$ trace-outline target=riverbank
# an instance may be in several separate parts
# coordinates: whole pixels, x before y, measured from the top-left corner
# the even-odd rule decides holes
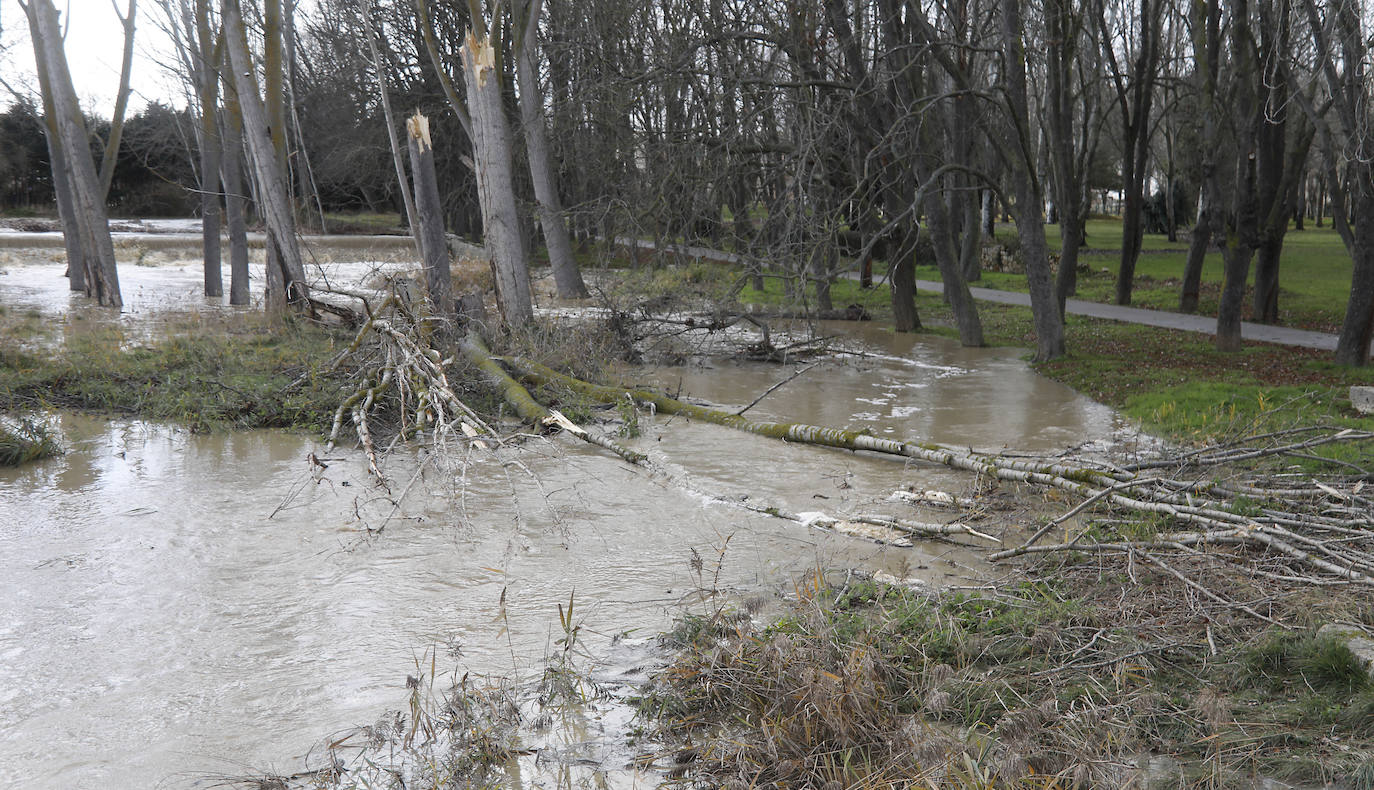
[[[696,564],[685,626],[667,643],[681,652],[646,693],[643,710],[663,726],[656,741],[645,723],[645,764],[721,786],[733,781],[880,787],[925,774],[946,786],[1062,786],[1073,779],[1112,787],[1143,761],[1196,781],[1244,787],[1258,775],[1314,783],[1357,775],[1369,762],[1370,692],[1342,644],[1312,635],[1317,626],[1339,620],[1370,628],[1374,619],[1355,586],[1274,579],[1289,573],[1271,558],[1208,551],[1165,555],[1071,550],[1013,564],[986,565],[986,551],[921,540],[914,549],[884,549],[883,572],[845,573],[860,564],[832,547],[874,543],[833,535],[830,566],[808,575],[790,561],[785,611],[751,609],[730,591],[751,591],[745,572],[730,586],[715,584]],[[353,334],[214,308],[206,315],[161,319],[155,338],[74,310],[58,332],[41,308],[7,308],[0,316],[6,340],[0,361],[0,392],[13,407],[50,405],[176,421],[200,430],[281,425],[320,434],[365,365],[330,368]],[[1028,430],[1033,422],[1062,420],[1065,395],[1015,364],[979,368],[1014,356],[888,333],[877,322],[790,328],[797,339],[862,330],[862,344],[840,348],[848,357],[756,406],[757,413],[961,445],[1059,451],[1108,432],[1096,418]],[[1182,447],[1323,424],[1360,428],[1339,389],[1363,376],[1287,350],[1257,349],[1227,358],[1159,330],[1074,321],[1069,359],[1039,370],[1137,414]],[[746,436],[716,437],[717,429],[605,404],[553,387],[535,393],[576,419],[697,472],[731,496],[781,501],[793,510],[869,506],[917,474],[889,462]],[[590,330],[551,315],[529,336],[509,340],[505,349],[592,379],[624,372],[625,341],[721,335],[705,317],[731,314],[713,288],[734,282],[710,267],[607,272],[601,281],[605,324]],[[730,343],[676,345],[658,361],[697,360],[634,374],[661,388],[742,406],[794,371],[686,355],[757,345],[760,333],[748,321]],[[982,518],[1009,545],[1077,501],[949,472],[936,477],[920,466],[921,487],[942,488],[963,504],[958,512],[923,512],[927,520]],[[1245,474],[1335,475],[1343,492],[1367,451],[1336,443],[1207,472],[1223,481]],[[1099,507],[1053,532],[1059,541],[1082,529],[1094,542],[1158,536],[1167,523]],[[958,582],[900,584],[928,574],[901,567],[909,551],[961,558]],[[494,419],[504,410],[496,393],[456,361],[448,369],[465,402]],[[1010,308],[983,313],[993,343],[1025,347],[1028,312]],[[549,495],[529,491],[511,545],[527,545],[528,517]],[[548,530],[604,534],[606,516]],[[945,318],[937,298],[922,297],[922,315],[932,327]],[[606,458],[582,465],[597,481],[621,468]],[[369,534],[393,520],[382,508],[363,519]],[[641,512],[642,523],[669,524],[682,514]],[[572,502],[567,508],[609,514],[618,506]],[[642,314],[645,304],[677,323],[656,324]],[[577,482],[540,467],[564,491]],[[1010,497],[1038,508],[998,509]],[[731,509],[731,528],[753,516]],[[64,349],[30,341],[47,333]],[[766,465],[775,479],[761,483],[756,471]],[[785,462],[805,473],[780,477]],[[509,563],[494,546],[493,568]],[[1253,512],[1282,503],[1255,500]],[[1334,465],[1300,456],[1327,454]],[[695,450],[687,437],[712,439]]]

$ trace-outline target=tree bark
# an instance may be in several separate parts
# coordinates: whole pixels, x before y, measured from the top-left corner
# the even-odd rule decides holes
[[[406,123],[408,146],[414,183],[417,225],[413,229],[420,241],[428,292],[434,313],[444,319],[451,319],[454,311],[448,247],[444,228],[442,204],[439,193],[434,163],[434,155],[428,119],[417,111]]]
[[[1016,225],[1027,278],[1037,342],[1035,361],[1047,361],[1065,355],[1064,325],[1054,293],[1041,210],[1043,195],[1035,170],[1035,158],[1031,147],[1029,105],[1026,78],[1026,59],[1021,0],[1001,0],[1001,20],[1006,72],[1004,76],[1008,121],[1013,133],[1013,142],[1008,145],[1007,158],[1015,190]]]
[[[1359,366],[1368,364],[1371,357],[1371,343],[1374,339],[1374,186],[1368,181],[1371,165],[1367,162],[1362,165],[1366,170],[1366,179],[1360,188],[1352,231],[1354,243],[1350,250],[1353,264],[1351,291],[1334,358],[1337,364]]]
[[[524,8],[525,22],[517,45],[515,66],[521,115],[530,172],[538,208],[540,226],[548,253],[558,295],[564,298],[585,298],[589,293],[580,273],[571,245],[562,209],[548,143],[537,70],[536,44],[541,5],[541,0],[527,0]]]
[[[238,97],[232,78],[227,78],[224,87],[224,111],[221,115],[223,151],[221,162],[222,178],[225,194],[225,209],[230,249],[230,305],[248,305],[251,301],[249,276],[246,220],[248,201],[243,176],[244,142]],[[228,52],[222,54],[223,62],[227,65]]]
[[[1217,317],[1216,346],[1219,351],[1232,352],[1242,349],[1241,319],[1246,281],[1253,252],[1258,242],[1258,199],[1257,194],[1259,130],[1263,121],[1254,54],[1255,48],[1250,26],[1248,0],[1236,0],[1233,13],[1232,34],[1237,76],[1232,99],[1238,129],[1235,204],[1228,218],[1226,231],[1225,276]]]
[[[201,110],[199,143],[201,156],[200,187],[202,231],[204,294],[209,297],[221,297],[223,293],[221,258],[220,164],[222,144],[216,110],[219,102],[219,89],[218,58],[209,19],[209,0],[196,0],[195,9],[196,36],[198,40],[196,56],[198,96]]]
[[[523,327],[533,320],[533,306],[528,275],[526,254],[515,197],[510,146],[510,131],[504,112],[501,85],[501,72],[497,65],[500,40],[494,42],[485,30],[470,32],[462,49],[469,113],[472,126],[478,188],[487,247],[492,256],[500,310],[505,323],[512,328]],[[479,23],[480,15],[473,22]]]
[[[924,202],[928,230],[932,241],[945,295],[954,317],[961,344],[970,347],[981,347],[984,343],[981,321],[968,284],[964,279],[949,211],[942,192],[933,189],[927,193]],[[977,228],[965,228],[965,234],[978,234]],[[930,174],[922,172],[921,178],[928,183],[931,179]]]
[[[67,256],[67,275],[69,279],[69,289],[74,292],[85,292],[86,275],[89,265],[81,245],[81,228],[77,221],[71,190],[70,171],[56,123],[56,115],[49,92],[45,87],[40,91],[44,108],[45,137],[49,154],[55,196],[63,231],[64,245]],[[40,76],[40,83],[46,83],[46,78]]]
[[[89,154],[88,135],[63,52],[57,12],[51,0],[30,0],[26,8],[41,88],[50,97],[56,126],[65,156],[66,174],[54,173],[55,178],[66,177],[70,188],[73,212],[87,266],[84,283],[86,295],[95,297],[100,304],[117,308],[122,307],[115,257],[104,203],[94,162]]]
[[[307,310],[309,305],[309,294],[295,232],[295,222],[286,179],[277,155],[277,151],[257,87],[238,0],[223,0],[222,13],[225,27],[224,34],[236,86],[244,133],[258,186],[258,197],[268,225],[269,239],[269,285],[264,300],[269,310],[275,309],[275,304],[282,302]],[[280,292],[274,294],[271,280],[273,271],[281,276]],[[279,74],[274,84],[281,86]]]

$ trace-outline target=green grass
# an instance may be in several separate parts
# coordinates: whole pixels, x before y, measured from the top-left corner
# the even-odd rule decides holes
[[[112,326],[69,338],[63,350],[28,354],[11,346],[0,350],[0,409],[16,411],[58,407],[105,413],[137,415],[147,419],[176,422],[195,430],[270,427],[325,429],[337,404],[342,374],[323,374],[322,368],[332,353],[335,338],[326,331],[289,324],[270,329],[258,325],[238,331],[170,330],[167,338],[145,346],[127,347],[121,331]]]
[[[0,419],[0,467],[14,467],[60,454],[62,451],[55,434],[46,424],[31,418],[20,418],[16,420]]]
[[[360,234],[393,234],[404,233],[405,226],[400,214],[395,212],[370,213],[366,212],[325,212],[325,223],[329,233]]]
[[[1319,229],[1310,226],[1304,231],[1291,230],[1286,236],[1280,267],[1280,324],[1333,333],[1340,330],[1351,282],[1352,263],[1338,234],[1329,227]],[[1172,244],[1162,235],[1145,235],[1143,248],[1146,252],[1138,260],[1131,306],[1171,311],[1177,310],[1187,250],[1186,238]],[[1088,245],[1080,252],[1080,263],[1088,266],[1090,271],[1079,275],[1078,299],[1111,304],[1115,297],[1115,278],[1120,263],[1121,233],[1119,220],[1093,220],[1088,223]],[[1223,277],[1222,253],[1210,252],[1205,260],[1198,314],[1215,316]],[[1025,275],[985,272],[977,286],[1023,292],[1027,290]],[[1061,248],[1057,225],[1046,225],[1047,238],[1053,251]],[[933,266],[918,267],[918,277],[938,280],[938,273]],[[999,228],[999,239],[1014,236],[1014,227]],[[1249,318],[1247,298],[1245,318]]]
[[[1200,443],[1304,425],[1329,425],[1369,431],[1374,422],[1355,413],[1347,398],[1350,385],[1374,385],[1374,368],[1350,368],[1333,365],[1325,352],[1254,344],[1235,354],[1216,352],[1210,337],[1184,332],[1091,319],[1071,318],[1067,331],[1068,357],[1035,366],[1039,371],[1123,412],[1152,432],[1189,443]],[[1313,450],[1314,454],[1368,467],[1368,446],[1339,445]],[[1029,311],[1021,307],[1024,320],[1029,321]]]

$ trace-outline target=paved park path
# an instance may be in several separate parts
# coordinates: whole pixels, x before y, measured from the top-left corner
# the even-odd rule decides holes
[[[1066,312],[1070,314],[1214,335],[1216,331],[1216,318],[1209,316],[1121,306],[1070,299],[1066,301]],[[1335,351],[1338,337],[1333,334],[1247,322],[1242,322],[1242,336],[1243,340],[1330,351]],[[970,287],[972,294],[977,300],[1024,306],[1030,306],[1029,294],[977,287]],[[933,281],[917,280],[917,290],[942,292],[943,284]]]
[[[1216,318],[1208,316],[1120,306],[1070,299],[1066,303],[1066,313],[1071,314],[1212,335],[1216,334]],[[1333,334],[1242,321],[1242,340],[1329,351],[1335,351],[1338,337]],[[746,262],[743,257],[733,253],[702,247],[683,245],[664,245],[665,249],[684,256],[737,264]],[[970,287],[973,297],[978,300],[1029,307],[1029,294],[978,287]],[[617,237],[618,244],[654,250],[654,242]],[[917,280],[917,290],[943,292],[943,285],[937,281]],[[858,272],[849,272],[841,275],[858,280]]]

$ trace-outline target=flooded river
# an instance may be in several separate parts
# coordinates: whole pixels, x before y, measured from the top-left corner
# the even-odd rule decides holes
[[[205,787],[217,776],[296,771],[322,739],[404,705],[406,677],[429,650],[442,669],[494,675],[537,669],[558,635],[557,606],[574,595],[588,653],[603,654],[618,635],[646,638],[669,627],[675,615],[702,605],[696,591],[713,584],[735,597],[786,589],[798,573],[819,567],[879,570],[941,584],[975,583],[985,569],[976,554],[934,541],[903,549],[827,533],[706,501],[605,454],[559,437],[474,455],[462,469],[445,469],[405,450],[390,461],[391,496],[374,486],[356,452],[334,451],[322,471],[305,460],[324,451],[316,437],[272,432],[195,435],[174,427],[61,414],[66,455],[0,475],[0,788]],[[751,417],[827,424],[966,446],[1047,451],[1110,438],[1119,426],[1111,411],[1035,375],[1011,351],[965,349],[939,338],[897,336],[870,325],[844,326],[846,355],[823,362],[751,408]],[[799,511],[868,512],[896,507],[884,500],[897,487],[966,490],[972,478],[946,469],[778,442],[677,418],[643,414],[637,446],[705,490]],[[738,409],[791,372],[765,364],[714,363],[631,371],[632,376],[689,397]],[[52,264],[11,263],[0,281],[0,305],[66,317],[64,283]],[[194,293],[199,270],[183,261],[128,269],[153,303],[167,291]],[[394,502],[421,465],[423,473],[397,508]],[[700,573],[691,564],[693,550],[706,561]]]

